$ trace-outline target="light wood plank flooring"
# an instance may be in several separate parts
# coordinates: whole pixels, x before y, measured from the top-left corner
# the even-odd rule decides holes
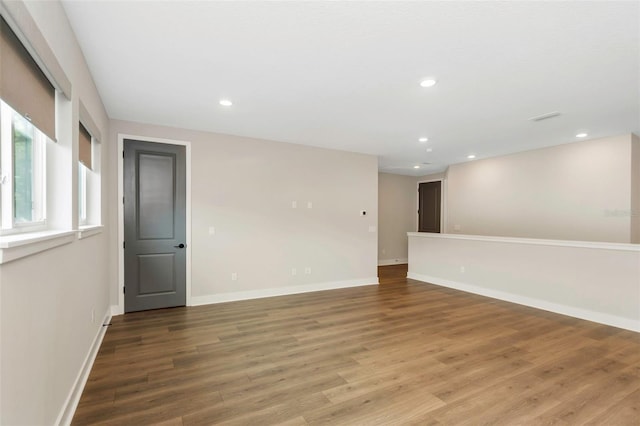
[[[380,268],[381,285],[196,307],[151,311],[115,317],[106,335],[77,410],[73,424],[254,425],[539,425],[638,425],[640,408],[640,334],[626,331],[401,278],[404,267]]]

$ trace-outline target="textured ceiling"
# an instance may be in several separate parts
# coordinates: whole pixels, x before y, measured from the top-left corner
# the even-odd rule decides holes
[[[588,132],[588,139],[639,131],[640,13],[639,2],[290,2],[62,1],[111,118],[121,119],[274,140],[379,155],[381,171],[420,175],[444,169],[446,165],[466,161],[469,153],[481,158],[576,141],[578,131]],[[528,119],[555,110],[562,115],[535,123]],[[435,77],[439,83],[428,89],[418,85],[426,77]],[[226,97],[235,105],[225,108],[217,102]],[[422,135],[430,138],[426,144],[417,142]]]

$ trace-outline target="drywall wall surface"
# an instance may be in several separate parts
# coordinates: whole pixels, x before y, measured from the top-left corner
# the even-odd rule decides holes
[[[598,243],[568,244],[555,240],[523,239],[454,235],[415,233],[409,236],[409,277],[418,280],[513,302],[636,331],[640,331],[640,247],[632,244],[614,244]]]
[[[408,247],[407,232],[416,231],[417,209],[417,183],[415,177],[383,173],[378,173],[378,212],[379,216],[378,251],[378,265],[385,265],[406,263],[408,256]]]
[[[253,296],[304,291],[314,288],[328,288],[353,284],[377,283],[377,262],[378,186],[377,158],[373,156],[270,141],[113,120],[111,125],[113,138],[120,134],[188,141],[191,147],[191,195],[192,217],[191,248],[192,295],[196,304]],[[117,202],[113,199],[111,216],[117,215]]]
[[[443,173],[437,173],[426,175],[420,176],[416,178],[417,182],[424,182],[440,180],[444,180],[446,177],[446,172],[441,172]]]
[[[631,172],[632,176],[631,181],[631,208],[629,212],[631,219],[631,242],[635,244],[640,244],[640,137],[632,133],[631,150]]]
[[[630,199],[631,187],[630,148],[630,134],[569,144],[453,165],[449,167],[447,178],[447,232],[466,234],[630,243]]]
[[[106,233],[94,236],[4,264],[0,267],[2,314],[0,329],[2,340],[2,424],[19,425],[53,425],[65,406],[65,401],[71,392],[85,360],[108,312],[107,266],[103,259],[107,258],[106,245]]]
[[[97,336],[103,328],[102,323],[109,310],[108,260],[110,255],[108,245],[109,223],[96,235],[3,264],[0,271],[0,425],[51,425],[61,419],[79,374]],[[17,7],[33,20],[72,84],[72,99],[65,103],[71,120],[61,123],[65,127],[58,145],[72,149],[67,155],[76,155],[79,108],[81,100],[103,137],[108,134],[108,117],[60,2],[12,2],[12,11]],[[75,177],[66,180],[74,185],[63,189],[67,196],[56,199],[56,204],[69,203],[63,208],[66,212],[65,224],[76,223],[76,186],[77,166],[73,165],[69,170],[63,171]],[[103,183],[109,178],[106,174],[108,159],[103,155],[100,166]],[[105,186],[102,207],[106,208]]]

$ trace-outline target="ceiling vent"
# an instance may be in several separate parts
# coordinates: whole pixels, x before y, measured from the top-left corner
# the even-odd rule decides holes
[[[560,115],[560,113],[556,111],[557,112],[551,112],[537,116],[529,118],[530,121],[534,121],[536,122],[552,118],[556,117]]]

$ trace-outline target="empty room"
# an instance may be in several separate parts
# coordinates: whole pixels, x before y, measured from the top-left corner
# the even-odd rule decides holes
[[[640,425],[640,3],[636,1],[376,1],[0,0],[0,425],[17,425],[615,425]]]

